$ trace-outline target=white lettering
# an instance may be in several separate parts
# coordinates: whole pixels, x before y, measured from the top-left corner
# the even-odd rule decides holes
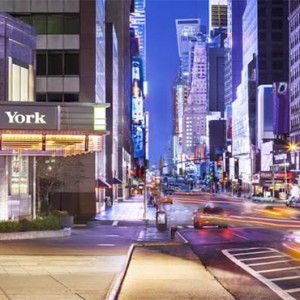
[[[5,113],[8,117],[8,120],[10,124],[15,124],[13,123],[22,124],[24,123],[29,124],[46,124],[45,117],[45,115],[41,114],[39,113],[41,112],[36,112],[33,114],[21,114],[16,111],[13,112],[13,113],[9,111],[5,111]]]
[[[9,119],[9,123],[14,123],[14,117],[16,116],[17,112],[14,112],[13,116],[11,112],[5,112]]]
[[[45,119],[44,121],[45,115],[40,115],[40,114],[39,112],[35,112],[35,122],[36,124],[43,123],[41,124],[46,124],[46,123]]]

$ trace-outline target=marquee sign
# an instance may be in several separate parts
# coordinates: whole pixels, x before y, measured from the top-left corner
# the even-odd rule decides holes
[[[25,130],[29,129],[34,130],[40,130],[44,129],[49,130],[57,130],[58,118],[57,107],[46,107],[38,106],[4,105],[0,105],[0,129],[14,129]]]

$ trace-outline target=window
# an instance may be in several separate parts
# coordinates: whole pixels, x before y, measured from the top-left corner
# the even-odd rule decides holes
[[[39,76],[43,75],[47,75],[47,57],[46,53],[37,53],[36,57],[37,67],[36,65],[37,69],[36,74]]]
[[[63,100],[63,94],[61,93],[48,93],[48,102],[62,102]]]
[[[79,56],[78,52],[65,52],[64,55],[64,74],[67,75],[79,75]]]
[[[272,41],[279,42],[277,41],[282,41],[283,37],[282,33],[280,32],[273,32],[272,35]]]
[[[32,15],[32,26],[36,29],[38,34],[47,34],[47,20],[46,15]]]
[[[46,94],[44,93],[37,93],[36,96],[36,101],[39,102],[46,102]]]
[[[49,52],[48,55],[48,75],[63,75],[63,67],[62,62],[63,64],[63,58],[62,53],[57,52]]]
[[[78,102],[79,100],[79,94],[71,93],[65,93],[64,96],[64,102]]]
[[[79,34],[80,30],[80,27],[79,16],[74,14],[70,14],[68,15],[64,15],[64,34]]]
[[[62,34],[63,32],[63,15],[48,15],[48,34]]]
[[[37,51],[37,76],[52,76],[75,75],[79,75],[79,51],[70,51],[66,50],[58,51],[48,50],[50,51]]]

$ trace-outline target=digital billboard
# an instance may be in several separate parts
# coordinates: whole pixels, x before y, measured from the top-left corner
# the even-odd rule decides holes
[[[145,152],[144,133],[144,128],[140,125],[132,125],[132,135],[134,151],[134,158],[141,158],[145,157]]]
[[[277,83],[273,83],[273,131],[275,135],[285,134],[289,133],[289,101],[288,84],[285,82],[275,82]]]

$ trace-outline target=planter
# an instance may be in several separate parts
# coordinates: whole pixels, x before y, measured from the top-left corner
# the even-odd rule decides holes
[[[72,228],[74,224],[74,216],[60,216],[60,219],[65,229],[66,228]]]

